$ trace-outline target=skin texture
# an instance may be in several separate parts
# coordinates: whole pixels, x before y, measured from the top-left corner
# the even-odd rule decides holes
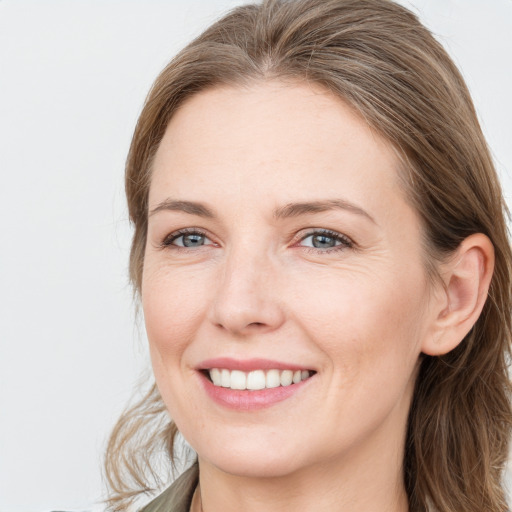
[[[143,273],[142,300],[154,372],[160,392],[175,423],[199,456],[201,492],[205,512],[240,510],[298,510],[407,511],[401,471],[406,422],[421,352],[444,353],[461,341],[486,296],[480,277],[492,273],[492,249],[483,236],[468,243],[443,271],[444,287],[430,284],[424,271],[420,221],[407,201],[398,179],[399,163],[394,150],[342,101],[311,85],[263,82],[244,88],[217,88],[199,93],[188,100],[172,118],[155,158],[149,200],[150,217]],[[203,360],[218,357],[271,359],[313,369],[316,373],[301,389],[286,400],[257,411],[232,410],[213,402],[204,390],[197,369]],[[289,204],[340,199],[352,206],[277,218],[274,211]],[[213,212],[213,218],[164,207],[168,200],[199,202]],[[340,234],[342,240],[327,239],[334,247],[313,247],[313,234],[324,228]],[[198,246],[186,247],[176,231],[185,228],[200,230]],[[453,273],[457,267],[473,277],[468,280]]]

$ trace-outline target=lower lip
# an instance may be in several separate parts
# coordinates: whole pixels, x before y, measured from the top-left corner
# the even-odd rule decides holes
[[[253,391],[247,390],[235,390],[214,385],[204,374],[200,373],[202,384],[206,392],[212,400],[221,405],[228,408],[241,411],[251,411],[263,409],[285,400],[291,397],[303,388],[313,377],[307,379],[296,384],[292,384],[288,386],[281,386],[274,388],[267,388]]]

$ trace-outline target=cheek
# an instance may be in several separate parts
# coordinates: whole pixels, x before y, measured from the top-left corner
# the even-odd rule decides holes
[[[164,402],[170,415],[177,424],[185,428],[189,417],[196,418],[202,417],[196,409],[194,397],[190,395],[190,390],[185,386],[183,377],[193,371],[187,365],[186,354],[201,322],[203,306],[200,282],[182,275],[174,269],[167,269],[152,264],[150,259],[144,269],[142,288],[142,303],[152,365],[156,382]]]
[[[142,303],[148,336],[150,343],[160,345],[170,343],[179,345],[186,342],[195,330],[204,309],[204,304],[206,300],[204,282],[196,276],[187,275],[170,268],[157,268],[150,263],[145,267],[142,288]]]
[[[426,293],[422,276],[419,272],[412,275],[398,275],[383,271],[379,275],[346,274],[338,279],[331,278],[318,281],[318,286],[301,295],[296,308],[296,319],[315,342],[328,356],[333,372],[337,374],[342,386],[349,381],[358,381],[377,371],[384,380],[397,374],[402,375],[413,370],[418,355],[424,320],[424,298]]]
[[[187,366],[187,350],[190,346],[204,317],[205,303],[205,293],[203,280],[197,279],[171,268],[166,268],[161,265],[154,265],[150,259],[144,269],[142,288],[142,305],[152,364],[157,384],[169,409],[176,400],[167,395],[175,390],[179,396],[183,396],[184,390],[180,389],[181,385],[180,375],[192,371]]]

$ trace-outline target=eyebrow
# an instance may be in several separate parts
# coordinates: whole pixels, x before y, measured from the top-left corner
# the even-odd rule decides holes
[[[150,217],[156,213],[162,211],[179,211],[198,216],[210,218],[214,218],[215,214],[208,208],[204,205],[198,202],[173,200],[169,198],[160,203],[150,211],[148,216]]]
[[[291,203],[279,208],[274,211],[274,218],[278,219],[287,218],[327,211],[336,210],[345,210],[365,217],[372,222],[376,224],[376,222],[370,214],[360,207],[343,199],[330,199],[326,200],[307,202]]]
[[[342,199],[329,199],[317,201],[290,203],[274,210],[273,216],[276,220],[334,210],[343,210],[363,216],[375,224],[377,224],[373,217],[361,207]],[[216,216],[213,211],[201,203],[193,201],[187,201],[175,200],[168,198],[160,203],[149,212],[149,217],[160,211],[179,211],[193,215],[208,218],[215,218]]]

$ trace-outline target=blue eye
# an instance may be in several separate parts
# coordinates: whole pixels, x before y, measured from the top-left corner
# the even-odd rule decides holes
[[[175,245],[186,247],[196,247],[204,245],[205,239],[204,235],[196,234],[188,234],[186,235],[182,235],[178,237],[174,240]],[[181,243],[178,242],[181,240]]]
[[[201,247],[212,242],[207,238],[205,234],[199,231],[195,230],[181,230],[171,234],[163,241],[162,246],[174,246],[186,248],[192,248]]]
[[[308,234],[300,240],[300,245],[304,247],[309,248],[323,252],[327,252],[332,249],[336,250],[340,250],[354,246],[352,242],[349,238],[342,234],[327,230],[319,230]]]

